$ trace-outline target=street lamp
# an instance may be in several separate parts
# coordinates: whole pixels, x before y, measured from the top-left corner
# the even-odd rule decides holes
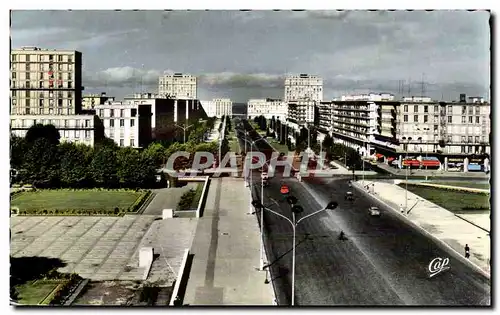
[[[407,164],[406,167],[405,179],[406,177],[405,184],[405,213],[408,209],[408,170],[410,166],[410,165],[408,162],[408,148],[409,144],[412,139],[411,137],[410,137],[406,139],[406,137],[401,138],[406,141],[404,141],[402,142],[406,144],[406,157],[405,159]]]
[[[329,202],[325,208],[318,210],[307,215],[303,217],[296,221],[296,216],[303,212],[304,210],[301,206],[297,204],[297,199],[293,196],[288,196],[287,200],[291,207],[292,213],[292,220],[285,216],[266,207],[260,202],[257,200],[252,201],[252,205],[257,209],[261,211],[266,210],[276,215],[285,219],[292,226],[293,232],[293,238],[292,271],[292,298],[291,305],[294,306],[295,302],[295,273],[296,243],[296,228],[299,223],[306,219],[323,211],[328,210],[333,210],[338,207],[338,203],[334,201]]]
[[[175,124],[177,127],[183,129],[184,134],[183,139],[183,143],[187,142],[186,141],[186,131],[191,127],[195,125],[193,124],[186,126],[186,124],[183,126],[176,124]]]

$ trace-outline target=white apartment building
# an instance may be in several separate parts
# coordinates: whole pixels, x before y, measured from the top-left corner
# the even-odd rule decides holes
[[[341,96],[340,100],[343,101],[390,101],[394,100],[394,95],[387,93],[380,93],[378,94],[372,93],[368,94],[352,95],[347,95]]]
[[[224,98],[217,98],[210,101],[201,101],[201,104],[203,108],[207,114],[208,117],[215,117],[220,118],[225,115],[230,116],[232,116],[232,102],[230,99]]]
[[[302,100],[310,100],[314,101],[319,102],[323,100],[323,79],[318,76],[305,74],[298,75],[293,75],[285,77],[285,86],[284,101],[286,102]]]
[[[489,136],[491,131],[490,120],[490,104],[478,101],[474,103],[456,102],[438,102],[420,103],[402,102],[397,113],[397,137],[401,144],[400,150],[414,152],[439,152],[445,154],[490,154]]]
[[[95,105],[99,105],[103,104],[108,101],[115,101],[115,97],[107,96],[105,92],[100,93],[102,94],[91,94],[83,95],[82,98],[82,109],[85,110],[90,110],[94,109]]]
[[[93,115],[16,115],[10,115],[10,125],[12,134],[21,137],[25,137],[27,132],[32,125],[39,124],[47,125],[50,124],[54,125],[59,132],[61,142],[65,141],[69,142],[85,144],[90,146],[94,146],[96,123],[97,117]]]
[[[10,113],[14,115],[74,115],[80,113],[82,105],[82,52],[67,50],[51,50],[34,47],[23,47],[23,48],[11,50],[10,57]]]
[[[151,105],[147,104],[132,104],[128,102],[108,102],[105,104],[95,106],[96,114],[102,122],[105,136],[115,141],[120,147],[128,146],[137,148],[146,146],[151,138]]]
[[[273,116],[276,120],[286,121],[288,114],[288,104],[280,99],[272,99],[269,98],[265,99],[250,99],[247,103],[247,118],[252,119],[258,116],[263,116],[267,119],[272,119]]]
[[[192,99],[197,99],[197,78],[193,75],[178,73],[172,74],[165,74],[159,77],[158,95],[162,98]]]
[[[291,128],[297,131],[301,129],[301,127],[314,124],[315,120],[315,110],[316,102],[311,100],[299,100],[301,101],[288,102],[288,110],[287,125]]]

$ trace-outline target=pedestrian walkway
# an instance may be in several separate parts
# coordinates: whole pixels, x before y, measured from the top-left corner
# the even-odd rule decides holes
[[[490,258],[491,254],[490,239],[489,233],[478,227],[458,217],[449,211],[408,191],[407,193],[409,214],[401,214],[401,210],[405,208],[405,189],[391,183],[368,181],[354,183],[354,186],[389,206],[399,215],[413,224],[418,228],[433,236],[446,244],[448,248],[454,249],[457,255],[463,257],[465,253],[464,248],[467,243],[471,250],[470,262],[474,264],[477,268],[483,270],[486,274],[490,275]]]
[[[207,197],[204,216],[200,218],[191,250],[194,257],[183,303],[185,305],[273,305],[274,295],[272,284],[265,284],[266,275],[264,271],[258,271],[260,250],[260,233],[255,215],[249,215],[250,199],[249,190],[245,187],[244,180],[237,178],[221,178],[216,180],[212,179]]]
[[[485,174],[484,172],[458,172],[439,170],[413,169],[399,169],[391,166],[385,163],[377,163],[377,167],[394,175],[406,176],[407,172],[409,176],[416,176],[441,177],[446,177],[469,178],[474,178],[489,179],[489,174]]]

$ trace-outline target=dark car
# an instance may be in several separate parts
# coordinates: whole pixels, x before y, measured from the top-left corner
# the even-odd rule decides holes
[[[345,195],[345,200],[353,201],[354,199],[353,193],[351,192],[347,192]]]

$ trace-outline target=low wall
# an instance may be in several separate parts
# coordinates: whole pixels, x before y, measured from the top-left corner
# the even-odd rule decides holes
[[[196,211],[196,217],[199,218],[202,216],[202,211],[206,197],[209,185],[209,176],[206,176],[205,175],[204,180],[205,181],[203,189],[202,194],[199,201],[197,210]]]
[[[419,183],[407,181],[408,185],[421,186],[437,188],[459,191],[463,191],[475,193],[485,194],[489,194],[491,190],[474,188],[455,186],[443,185],[439,184],[425,183]],[[405,181],[400,181],[399,183],[403,184],[407,182]]]
[[[190,254],[190,249],[186,249],[178,272],[173,291],[171,297],[170,301],[169,306],[177,306],[178,303],[182,306],[182,301],[185,291],[189,274],[190,265],[191,265],[192,258]],[[179,302],[176,303],[176,301],[180,301]]]

